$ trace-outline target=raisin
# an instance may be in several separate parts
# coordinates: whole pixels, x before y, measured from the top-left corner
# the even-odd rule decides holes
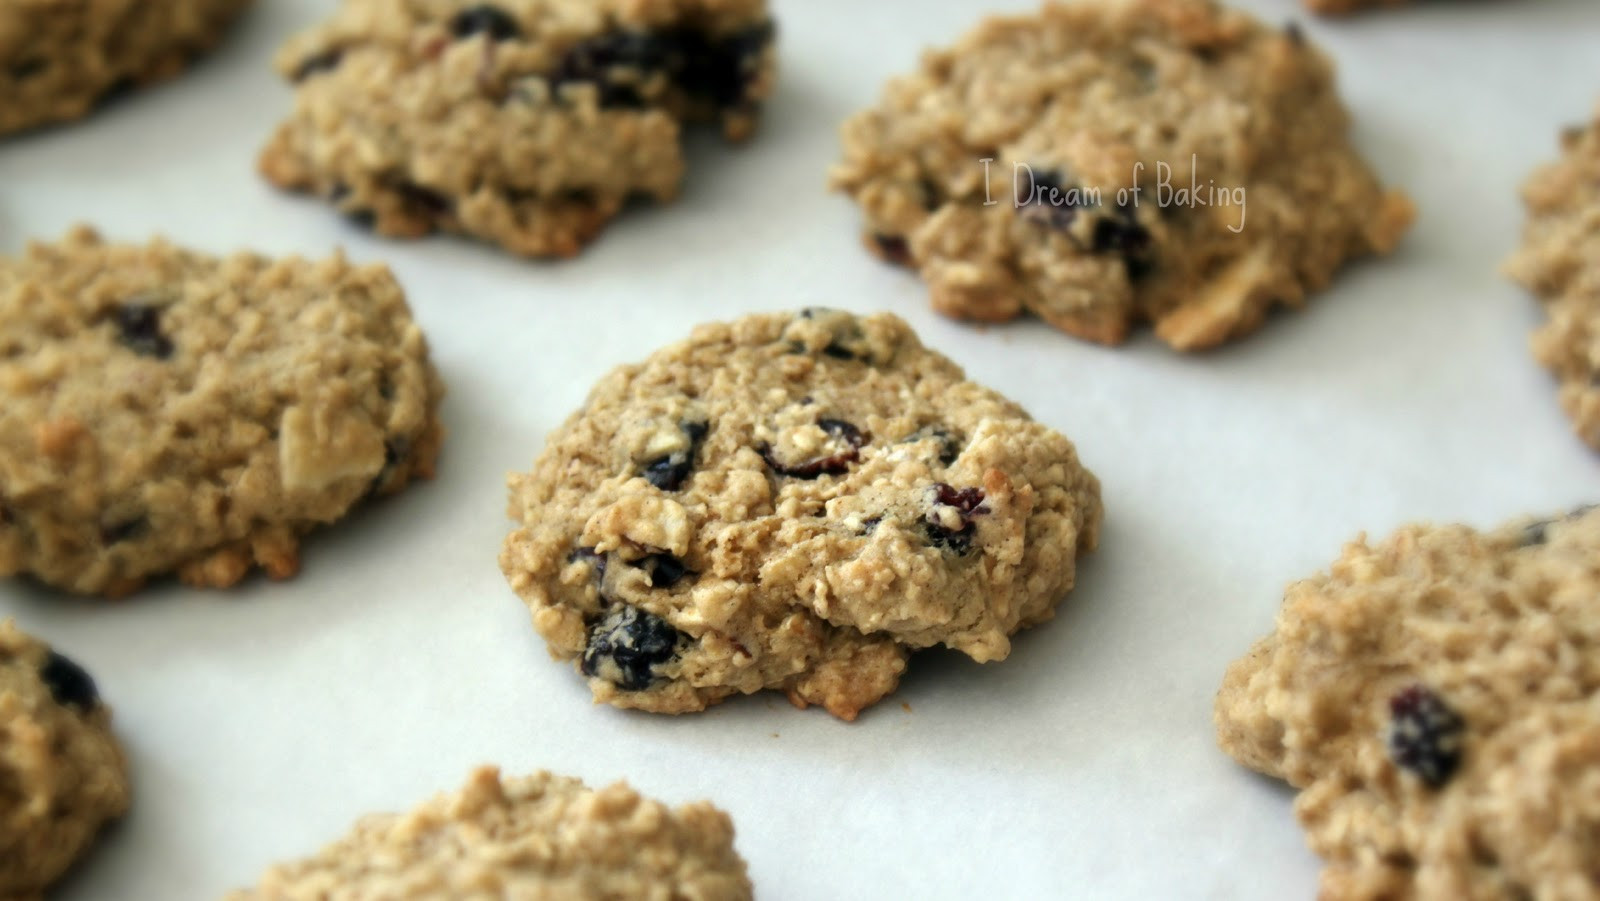
[[[148,526],[148,521],[142,517],[114,521],[101,527],[100,536],[103,545],[109,547],[130,540],[142,532]]]
[[[646,571],[650,579],[651,586],[655,588],[670,588],[683,580],[690,573],[683,561],[669,554],[657,553],[642,558],[632,564]]]
[[[808,480],[815,479],[825,474],[836,475],[847,472],[851,464],[859,460],[859,449],[866,444],[867,438],[856,426],[843,420],[827,418],[817,420],[817,426],[830,436],[840,439],[848,445],[846,449],[830,456],[814,459],[798,465],[787,465],[778,460],[771,446],[763,443],[758,451],[767,465],[780,475]]]
[[[923,537],[932,545],[960,555],[970,553],[976,532],[975,517],[991,512],[983,503],[986,494],[979,488],[957,489],[947,484],[937,483],[933,489],[933,508],[925,517],[922,524]],[[953,529],[946,524],[947,517],[940,515],[938,507],[952,507],[958,514],[962,524],[960,528]]]
[[[462,10],[451,20],[450,31],[456,39],[466,39],[483,33],[493,41],[511,40],[520,36],[520,30],[515,19],[505,12],[492,5],[479,5]]]
[[[1460,765],[1465,722],[1432,691],[1420,685],[1413,685],[1391,698],[1389,704],[1391,716],[1388,744],[1390,755],[1397,765],[1415,774],[1430,788],[1438,789],[1448,782]]]
[[[882,257],[887,261],[895,265],[906,266],[910,265],[913,261],[908,242],[904,237],[881,234],[874,234],[872,239]]]
[[[573,550],[567,557],[569,563],[588,562],[593,568],[593,577],[596,582],[603,582],[608,560],[608,555],[602,554],[592,547],[580,547]]]
[[[639,691],[658,681],[653,669],[673,659],[683,635],[664,619],[629,605],[620,605],[591,629],[581,663],[581,670],[585,675],[604,679],[627,691]]]
[[[312,55],[302,60],[296,67],[292,76],[292,81],[298,83],[314,75],[332,70],[337,67],[342,60],[344,52],[343,48],[332,48]]]
[[[699,448],[709,431],[709,424],[702,422],[684,422],[679,426],[690,441],[687,449],[654,459],[643,464],[641,474],[654,486],[665,491],[678,491],[691,474],[694,466],[694,460]]]
[[[742,101],[749,86],[755,62],[772,42],[776,30],[770,21],[720,39],[710,39],[695,30],[679,30],[674,34],[672,44],[675,51],[673,80],[686,93],[709,100],[719,108],[734,107]]]
[[[633,84],[613,79],[611,70],[620,69],[650,72],[662,70],[667,66],[667,49],[656,36],[640,32],[616,31],[583,41],[569,49],[549,77],[553,93],[567,83],[592,83],[598,87],[600,107],[605,108],[634,109],[645,105]]]
[[[399,181],[392,187],[407,206],[425,215],[440,218],[450,215],[454,210],[454,202],[447,196],[434,190],[409,181]]]
[[[1078,205],[1074,199],[1079,196],[1072,188],[1064,186],[1064,176],[1058,170],[1049,170],[1033,175],[1030,169],[1030,195],[1016,194],[1014,198],[1018,213],[1055,229],[1065,230],[1073,224],[1078,214]]]
[[[9,75],[15,80],[20,81],[28,79],[42,73],[48,66],[48,61],[40,59],[27,59],[10,66]]]
[[[70,659],[52,650],[39,672],[40,678],[48,688],[56,702],[65,706],[72,706],[86,712],[93,710],[98,703],[99,697],[94,680],[83,668]]]
[[[119,307],[113,317],[118,333],[119,341],[137,354],[158,359],[168,359],[175,349],[172,341],[163,334],[160,328],[161,308],[145,302],[135,301]]]
[[[1097,253],[1117,253],[1123,258],[1129,280],[1137,281],[1148,275],[1155,267],[1149,255],[1152,243],[1149,231],[1138,222],[1132,206],[1118,206],[1113,214],[1096,222],[1092,239],[1092,249]]]
[[[938,449],[938,460],[942,466],[950,466],[956,461],[962,449],[960,439],[948,430],[941,427],[934,426],[918,430],[905,438],[902,443],[912,443],[928,440],[934,441]]]

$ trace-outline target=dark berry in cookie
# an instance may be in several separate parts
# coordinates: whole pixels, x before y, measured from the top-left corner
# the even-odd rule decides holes
[[[660,553],[648,555],[632,564],[643,569],[649,574],[651,586],[655,588],[669,588],[680,582],[689,572],[683,561],[669,554]]]
[[[297,83],[319,73],[330,71],[336,68],[343,59],[343,48],[335,48],[317,53],[304,59],[295,69],[292,76],[292,80]]]
[[[779,460],[772,446],[764,444],[759,450],[764,460],[778,474],[795,478],[810,480],[825,475],[837,475],[848,472],[850,465],[860,459],[860,448],[867,443],[867,436],[851,423],[833,418],[820,418],[815,425],[835,440],[836,452],[798,464],[787,464]]]
[[[99,696],[94,680],[82,667],[63,655],[52,650],[38,674],[49,689],[53,698],[62,705],[75,707],[86,712],[93,709],[98,703]]]
[[[976,532],[974,517],[988,513],[989,509],[983,505],[985,494],[980,488],[957,489],[947,484],[938,483],[932,489],[932,507],[923,522],[923,535],[930,544],[961,556],[970,553]]]
[[[671,660],[683,635],[662,618],[629,605],[620,605],[591,629],[580,669],[586,675],[604,679],[627,691],[638,691],[649,687],[656,679],[654,668]]]
[[[118,308],[113,316],[120,343],[139,355],[162,359],[170,357],[174,350],[173,342],[162,333],[160,326],[161,308],[143,302],[132,302]]]
[[[1460,764],[1465,722],[1435,694],[1424,686],[1414,685],[1394,696],[1389,703],[1391,719],[1388,741],[1390,755],[1397,765],[1413,773],[1431,788],[1440,788],[1448,782]]]
[[[687,449],[654,459],[643,464],[641,473],[652,485],[665,491],[678,491],[693,472],[695,453],[710,430],[706,422],[686,422],[679,425],[690,442]]]
[[[465,39],[484,33],[492,40],[511,40],[520,36],[520,30],[515,19],[505,12],[491,5],[486,4],[472,7],[462,10],[451,20],[450,30],[457,39]]]

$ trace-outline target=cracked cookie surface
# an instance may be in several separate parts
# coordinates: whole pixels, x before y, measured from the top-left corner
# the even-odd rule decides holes
[[[730,817],[707,802],[697,802],[673,808],[643,797],[623,783],[592,791],[577,780],[540,772],[524,778],[502,779],[496,769],[485,767],[474,772],[461,792],[436,797],[406,814],[375,814],[358,822],[352,832],[311,858],[271,868],[254,889],[229,895],[232,901],[283,901],[450,898],[629,899],[696,899],[700,901],[740,901],[753,895],[745,864],[733,847],[734,831]]]
[[[104,99],[127,88],[174,76],[197,56],[213,47],[251,0],[77,0],[71,3],[48,0],[14,0],[0,4],[0,107],[0,134],[80,118]]]
[[[1559,401],[1583,441],[1600,451],[1600,111],[1598,107],[1593,122],[1563,133],[1563,158],[1536,171],[1524,186],[1523,195],[1529,212],[1522,249],[1507,263],[1508,272],[1538,297],[1548,318],[1531,339],[1534,355],[1559,381]]]
[[[1336,93],[1332,65],[1296,28],[1269,29],[1252,18],[1204,0],[1109,0],[1048,4],[1036,15],[987,19],[953,47],[928,53],[917,73],[891,81],[877,106],[852,118],[843,128],[844,158],[832,171],[832,185],[855,198],[866,218],[866,244],[883,258],[916,269],[928,285],[934,309],[957,318],[1001,322],[1029,312],[1074,336],[1112,345],[1123,340],[1134,323],[1151,321],[1160,339],[1181,351],[1205,348],[1256,330],[1273,307],[1299,307],[1354,256],[1392,251],[1414,216],[1409,199],[1382,186],[1348,141],[1346,112]]]
[[[510,516],[522,525],[506,539],[500,564],[556,657],[575,661],[599,701],[666,714],[696,711],[734,694],[779,689],[800,707],[814,703],[847,720],[895,689],[911,650],[943,644],[982,662],[1006,658],[1013,632],[1047,621],[1074,581],[1076,557],[1096,545],[1101,517],[1098,481],[1078,461],[1073,444],[1000,395],[967,380],[959,367],[924,346],[898,317],[815,309],[700,326],[689,339],[608,375],[593,390],[585,406],[554,434],[529,473],[511,477]]]
[[[147,578],[171,572],[192,585],[218,587],[234,584],[257,564],[277,579],[294,574],[302,533],[337,519],[366,497],[398,491],[414,477],[431,475],[442,437],[436,411],[443,389],[398,284],[383,266],[354,266],[339,255],[320,262],[242,254],[218,258],[183,250],[160,240],[141,246],[106,243],[90,229],[78,227],[57,244],[34,244],[18,258],[0,258],[0,470],[0,575],[24,574],[71,592],[117,596],[137,589]]]
[[[1321,898],[1575,899],[1600,897],[1600,661],[1593,651],[1600,639],[1600,509],[1586,508],[1545,522],[1519,522],[1485,534],[1463,526],[1411,526],[1376,545],[1352,542],[1328,571],[1289,587],[1274,632],[1229,668],[1216,702],[1216,723],[1222,748],[1241,763],[1301,789],[1294,806],[1314,850],[1325,859]]]
[[[281,187],[314,193],[392,237],[415,237],[437,230],[468,234],[529,257],[573,256],[632,200],[668,201],[677,194],[684,170],[680,136],[686,123],[712,123],[732,140],[747,137],[775,80],[774,28],[764,0],[500,0],[492,5],[450,0],[347,0],[327,22],[292,39],[279,53],[278,69],[297,86],[294,111],[265,147],[259,163],[267,178]]]
[[[105,824],[126,812],[130,794],[124,753],[110,730],[111,712],[101,700],[93,678],[76,663],[22,632],[9,620],[0,621],[0,897],[21,901],[41,895],[86,849]]]

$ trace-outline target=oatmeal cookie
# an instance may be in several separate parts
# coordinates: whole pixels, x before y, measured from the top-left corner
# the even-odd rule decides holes
[[[173,76],[189,64],[191,60],[218,43],[237,16],[250,4],[248,0],[10,0],[0,4],[0,99],[0,134],[80,118],[106,97],[128,88]]]
[[[775,80],[774,28],[764,0],[504,0],[492,5],[454,0],[347,0],[329,21],[291,40],[278,55],[279,70],[296,85],[295,111],[273,136],[259,159],[265,177],[281,187],[318,194],[388,236],[413,237],[440,230],[472,235],[529,257],[573,256],[632,199],[666,201],[676,195],[684,170],[679,134],[686,123],[716,123],[731,140],[747,137]]]
[[[693,803],[674,809],[642,797],[623,782],[595,791],[576,780],[542,772],[521,779],[502,779],[495,768],[479,768],[459,794],[438,796],[407,814],[377,814],[359,821],[351,833],[311,858],[271,868],[255,889],[230,895],[231,901],[331,901],[483,898],[738,901],[753,895],[745,864],[733,847],[734,829],[729,816],[706,802]]]
[[[1408,527],[1376,546],[1357,540],[1328,571],[1289,587],[1275,631],[1229,668],[1215,705],[1220,744],[1237,761],[1301,789],[1294,806],[1314,850],[1325,858],[1322,898],[1585,899],[1600,897],[1600,663],[1593,651],[1600,639],[1600,509],[1586,508],[1550,521],[1521,522],[1484,534],[1464,526]]]
[[[531,472],[511,477],[510,516],[522,525],[505,542],[500,565],[556,657],[575,661],[599,702],[663,713],[694,712],[734,694],[777,688],[799,706],[815,703],[846,720],[894,690],[911,650],[944,644],[982,662],[1006,658],[1013,632],[1047,621],[1074,581],[1076,556],[1096,546],[1101,516],[1098,481],[1078,461],[1073,444],[995,392],[966,380],[959,366],[923,346],[900,318],[814,309],[795,314],[765,314],[699,327],[689,339],[608,375],[550,441]]]
[[[104,243],[91,229],[77,228],[56,244],[34,244],[19,258],[0,258],[0,437],[0,575],[25,574],[68,591],[113,596],[129,593],[151,576],[173,572],[190,585],[220,587],[235,583],[256,564],[278,579],[295,573],[301,534],[339,518],[365,497],[396,492],[414,477],[431,475],[442,436],[436,410],[443,390],[400,288],[384,266],[354,266],[339,255],[320,262],[241,254],[221,259],[183,250],[159,240],[142,247]]]
[[[1593,122],[1564,133],[1562,159],[1537,171],[1523,188],[1529,215],[1521,250],[1508,262],[1508,272],[1539,298],[1548,317],[1531,340],[1535,356],[1558,379],[1560,402],[1583,440],[1600,451],[1600,112],[1598,108]]]
[[[111,711],[100,699],[94,680],[78,664],[18,630],[10,620],[0,621],[0,897],[19,900],[37,898],[79,857],[106,823],[123,815],[129,804],[128,774],[124,755],[110,729]]]
[[[952,48],[927,53],[918,72],[891,82],[878,106],[850,119],[843,128],[844,160],[833,169],[832,185],[856,199],[866,216],[866,244],[882,257],[916,269],[928,284],[934,309],[953,317],[1000,322],[1030,312],[1074,336],[1108,344],[1121,343],[1134,323],[1151,320],[1160,339],[1180,350],[1199,350],[1254,331],[1274,306],[1299,307],[1351,257],[1392,251],[1415,215],[1404,195],[1384,189],[1348,141],[1346,112],[1336,93],[1332,64],[1296,28],[1274,29],[1208,0],[1109,0],[1048,4],[1036,15],[990,18]]]

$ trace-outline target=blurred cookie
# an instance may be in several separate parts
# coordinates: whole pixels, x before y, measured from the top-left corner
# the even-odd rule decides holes
[[[14,0],[0,4],[0,107],[0,134],[81,117],[110,94],[177,74],[197,56],[214,46],[250,0],[161,0],[157,2],[131,2],[127,0],[75,0],[69,3],[46,0]]]
[[[1600,113],[1598,109],[1594,122],[1568,130],[1563,136],[1563,157],[1535,172],[1522,190],[1529,214],[1522,249],[1508,262],[1508,272],[1542,300],[1547,319],[1532,338],[1535,355],[1558,379],[1560,402],[1583,440],[1600,451]]]
[[[927,54],[917,73],[891,81],[878,105],[843,126],[844,160],[833,169],[832,184],[856,199],[866,217],[866,242],[877,254],[921,273],[937,311],[967,320],[1004,321],[1028,312],[1079,338],[1115,345],[1140,321],[1151,321],[1159,338],[1180,351],[1203,349],[1256,330],[1274,306],[1299,307],[1354,256],[1392,251],[1414,216],[1408,199],[1383,187],[1348,141],[1348,115],[1337,95],[1332,64],[1296,28],[1274,29],[1208,0],[1110,0],[1048,4],[1036,15],[989,18],[953,47]]]
[[[311,858],[270,868],[255,889],[231,894],[233,901],[310,901],[314,899],[532,898],[653,899],[696,899],[700,901],[736,901],[752,897],[745,864],[733,848],[734,828],[727,815],[704,801],[673,809],[641,796],[621,782],[595,792],[578,781],[541,772],[521,779],[501,779],[496,768],[477,769],[461,793],[437,796],[409,813],[371,815],[358,822],[352,832]]]
[[[0,621],[0,897],[23,899],[40,896],[85,850],[104,824],[123,815],[129,804],[128,774],[124,754],[110,730],[111,712],[100,699],[94,680],[79,665],[17,629],[10,620]]]
[[[1585,509],[1568,516],[1481,533],[1464,526],[1408,527],[1376,546],[1358,540],[1325,572],[1289,587],[1275,631],[1229,668],[1215,705],[1221,747],[1240,762],[1301,789],[1294,807],[1315,851],[1325,858],[1321,898],[1591,898],[1600,896],[1600,673],[1594,652],[1600,633],[1600,509]]]
[[[713,122],[732,140],[748,136],[775,81],[774,29],[764,0],[503,0],[491,5],[453,0],[347,0],[327,22],[291,40],[278,55],[279,70],[296,85],[295,110],[262,151],[260,166],[267,178],[281,187],[318,194],[388,236],[415,237],[437,230],[467,234],[528,256],[573,256],[633,199],[667,201],[676,195],[684,172],[680,134],[685,123]]]
[[[174,572],[191,585],[219,587],[235,583],[257,564],[277,579],[295,573],[301,534],[340,518],[365,497],[396,492],[414,477],[431,475],[442,435],[436,412],[442,388],[399,286],[383,266],[353,266],[340,256],[319,262],[241,254],[222,259],[183,250],[159,240],[144,246],[106,244],[91,230],[79,227],[56,244],[33,244],[22,257],[0,259],[0,451],[0,575],[24,574],[72,592],[115,596],[135,590],[149,577]]]
[[[894,690],[911,650],[944,644],[982,662],[1006,658],[1013,632],[1048,620],[1074,581],[1076,556],[1095,547],[1102,515],[1098,482],[1079,462],[1071,442],[995,392],[972,383],[952,361],[924,347],[900,318],[815,309],[700,326],[691,337],[602,379],[583,408],[552,436],[530,473],[512,477],[510,516],[522,525],[505,542],[501,565],[556,657],[575,661],[598,701],[665,714],[696,711],[734,694],[781,689],[799,706],[815,703],[846,720]]]

